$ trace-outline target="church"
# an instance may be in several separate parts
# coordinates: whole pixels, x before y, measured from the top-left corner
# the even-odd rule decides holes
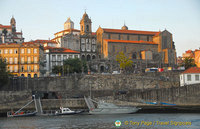
[[[80,55],[82,59],[84,59],[88,61],[95,59],[96,59],[96,37],[95,33],[92,32],[92,22],[87,13],[85,12],[82,17],[81,21],[80,22],[80,30],[76,29],[74,29],[74,23],[69,17],[67,20],[64,24],[64,30],[61,31],[54,34],[55,38],[51,40],[58,42],[58,47],[68,48],[76,51],[80,51]]]
[[[4,25],[0,24],[0,44],[5,43],[23,43],[24,41],[24,39],[22,35],[23,34],[21,30],[21,32],[17,32],[16,29],[16,21],[14,17],[12,17],[10,21],[10,25]]]
[[[133,30],[129,30],[127,26],[125,24],[121,29],[117,29],[101,28],[100,26],[96,32],[97,38],[97,45],[100,46],[97,50],[99,58],[106,59],[115,60],[116,56],[118,53],[123,51],[126,56],[135,61],[140,60],[151,62],[154,62],[154,64],[158,64],[162,64],[162,66],[175,66],[176,64],[176,51],[172,35],[169,31],[165,30],[161,32],[162,31],[147,31]],[[161,67],[161,65],[160,66],[157,67]]]

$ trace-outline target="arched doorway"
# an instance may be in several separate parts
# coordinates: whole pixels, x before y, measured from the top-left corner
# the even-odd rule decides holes
[[[100,66],[100,71],[101,73],[104,72],[105,69],[104,66]]]
[[[85,55],[82,55],[81,58],[83,60],[85,60]]]
[[[91,60],[91,56],[89,55],[87,55],[87,61],[90,61]]]
[[[24,74],[21,74],[21,77],[24,77]]]
[[[37,77],[37,74],[34,74],[34,77]]]
[[[94,54],[92,57],[92,59],[95,59],[96,58]]]
[[[132,59],[137,59],[137,55],[135,51],[132,55]]]
[[[31,74],[28,74],[28,77],[31,78]]]

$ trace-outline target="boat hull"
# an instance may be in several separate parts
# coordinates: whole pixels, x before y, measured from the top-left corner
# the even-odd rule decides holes
[[[7,117],[23,117],[34,116],[38,113],[36,112],[32,112],[32,113],[18,114],[8,114]]]
[[[104,114],[102,115],[109,114],[128,114],[137,112],[139,109],[137,108],[111,108],[113,109],[109,108],[97,108],[92,110],[91,111],[90,109],[89,114]]]

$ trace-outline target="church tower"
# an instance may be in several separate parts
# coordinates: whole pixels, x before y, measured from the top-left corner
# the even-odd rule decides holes
[[[12,28],[12,32],[16,32],[16,22],[14,17],[12,15],[11,21],[10,19],[10,24]]]
[[[70,18],[70,16],[64,24],[64,30],[73,29],[74,29],[74,23]]]
[[[87,13],[85,12],[80,22],[80,33],[81,35],[90,34],[92,33],[92,28],[91,23],[92,23],[90,18],[89,18]]]

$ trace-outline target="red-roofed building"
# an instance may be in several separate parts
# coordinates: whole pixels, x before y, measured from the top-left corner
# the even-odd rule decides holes
[[[184,54],[183,52],[182,56],[183,61],[185,58],[190,58],[194,59],[196,66],[200,68],[200,49],[195,49],[194,51],[192,50],[187,50]]]
[[[16,22],[14,18],[12,16],[10,23],[10,25],[4,25],[0,24],[0,44],[3,43],[20,43],[24,42],[24,39],[22,35],[22,32],[16,32]]]
[[[141,60],[145,60],[147,59],[144,57],[148,57],[148,61],[152,56],[151,62],[152,61],[166,65],[171,66],[175,66],[176,64],[176,52],[172,36],[172,34],[166,30],[162,31],[163,32],[157,31],[150,31],[132,30],[128,30],[128,28],[125,24],[121,29],[115,29],[101,28],[100,26],[96,32],[97,38],[97,46],[99,46],[97,50],[98,54],[99,57],[102,58],[111,59],[115,60],[117,54],[122,51],[126,54],[125,55],[129,57],[134,60],[134,59]],[[147,51],[153,55],[150,56],[144,56]]]
[[[61,66],[63,65],[63,61],[68,59],[71,58],[80,58],[80,52],[78,51],[73,50],[66,48],[60,47],[56,47],[46,46],[48,47],[44,47],[44,59],[45,65],[44,63],[44,68],[46,71],[46,76],[50,75],[54,66]]]
[[[189,68],[183,72],[180,76],[180,84],[181,86],[194,84],[199,83],[200,83],[200,68],[196,67],[192,67],[190,68]]]

